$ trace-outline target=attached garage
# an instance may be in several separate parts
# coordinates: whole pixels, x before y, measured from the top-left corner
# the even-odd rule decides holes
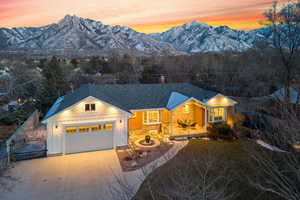
[[[104,123],[100,123],[91,125],[72,126],[66,126],[65,129],[65,153],[74,153],[91,151],[100,150],[113,149],[114,145],[113,146],[114,130],[114,123],[112,122],[108,122]]]

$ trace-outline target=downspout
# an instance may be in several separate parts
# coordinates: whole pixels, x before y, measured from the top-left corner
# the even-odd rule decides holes
[[[207,115],[208,115],[207,110],[207,106],[205,106],[205,124],[204,129],[206,133],[207,131],[207,122],[208,124]]]

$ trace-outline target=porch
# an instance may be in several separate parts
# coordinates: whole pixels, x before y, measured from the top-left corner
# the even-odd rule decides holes
[[[132,141],[143,138],[147,135],[149,135],[153,138],[156,138],[162,141],[167,141],[171,137],[189,135],[197,135],[206,133],[206,110],[204,106],[194,101],[189,101],[184,104],[180,105],[173,110],[162,109],[146,110],[133,111],[134,115],[129,121],[128,125],[129,133],[129,139]]]

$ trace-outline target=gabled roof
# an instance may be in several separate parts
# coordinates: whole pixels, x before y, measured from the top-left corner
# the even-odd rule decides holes
[[[168,105],[179,103],[183,99],[192,97],[202,102],[214,97],[218,93],[211,91],[202,89],[193,85],[186,83],[172,83],[168,84],[128,84],[120,85],[116,84],[104,85],[97,85],[87,84],[67,94],[62,98],[57,100],[46,115],[44,119],[45,120],[61,111],[90,96],[115,106],[125,111],[129,112],[132,110],[153,109],[154,108],[168,108]]]
[[[173,109],[179,105],[183,103],[189,99],[190,99],[190,98],[180,93],[176,92],[172,92],[169,99],[166,107],[168,110],[172,110]]]

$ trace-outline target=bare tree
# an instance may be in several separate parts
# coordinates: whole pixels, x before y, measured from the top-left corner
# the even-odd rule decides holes
[[[274,195],[279,199],[290,200],[296,200],[300,199],[300,162],[299,153],[293,147],[299,142],[300,129],[299,122],[293,113],[292,113],[287,109],[282,112],[281,118],[275,121],[272,121],[274,129],[275,129],[272,133],[268,133],[269,139],[272,143],[277,145],[281,149],[287,150],[284,152],[279,151],[277,152],[266,150],[268,149],[254,148],[248,149],[249,154],[252,159],[251,165],[256,173],[253,175],[247,177],[251,185],[262,192]]]
[[[221,166],[216,163],[220,162],[217,158],[213,149],[207,150],[205,158],[196,155],[192,155],[182,163],[172,166],[172,169],[162,177],[155,176],[154,178],[150,176],[143,182],[144,190],[140,192],[140,195],[135,196],[134,199],[147,199],[151,200],[164,199],[199,200],[228,200],[236,198],[237,193],[229,191],[229,187],[235,177],[231,172],[229,175],[229,166]],[[118,185],[114,185],[111,191],[114,197],[119,197],[115,199],[130,199],[135,193],[137,189],[130,185],[130,181],[124,177],[116,177]],[[141,169],[135,178],[143,180],[158,166],[152,166]]]
[[[265,15],[268,21],[268,25],[272,28],[273,35],[272,36],[273,45],[278,54],[281,59],[282,63],[282,69],[283,81],[285,89],[285,101],[290,103],[290,87],[292,83],[295,73],[294,73],[298,66],[296,60],[299,53],[300,47],[300,0],[289,0],[282,8],[278,8],[278,3],[279,2],[275,1],[270,9],[266,11]]]

